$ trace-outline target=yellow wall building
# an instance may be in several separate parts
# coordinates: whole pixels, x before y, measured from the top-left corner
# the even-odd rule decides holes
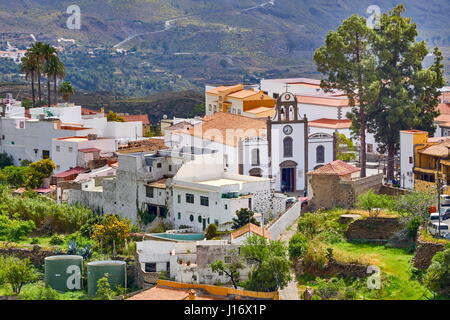
[[[443,184],[450,185],[450,137],[428,138],[428,132],[416,130],[401,131],[400,138],[400,145],[401,179],[403,179],[403,186],[407,188],[412,188],[418,191],[425,191],[427,190],[436,192],[437,188],[437,179],[440,174]],[[444,188],[443,193],[450,195],[450,188]]]
[[[250,89],[245,89],[244,85],[239,84],[232,86],[221,86],[210,89],[205,92],[205,111],[206,115],[211,115],[217,112],[226,112],[256,118],[265,118],[268,116],[273,116],[275,109],[275,100],[263,92]]]

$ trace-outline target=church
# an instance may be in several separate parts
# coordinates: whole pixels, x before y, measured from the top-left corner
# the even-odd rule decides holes
[[[299,194],[307,189],[306,173],[336,159],[335,140],[335,135],[316,131],[311,134],[306,116],[301,116],[301,111],[295,95],[286,91],[276,99],[271,115],[265,118],[255,118],[228,112],[217,112],[206,116],[198,124],[188,127],[169,127],[165,129],[165,144],[174,147],[192,147],[212,149],[222,155],[218,158],[223,159],[224,171],[238,174],[272,178],[272,189],[279,192]]]

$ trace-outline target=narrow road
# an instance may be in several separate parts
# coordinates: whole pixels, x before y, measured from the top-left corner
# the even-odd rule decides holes
[[[298,286],[294,271],[292,269],[291,271],[291,275],[292,279],[289,283],[284,289],[280,290],[280,299],[283,300],[300,300],[299,292],[298,291]],[[289,228],[282,233],[279,239],[287,244],[293,235],[296,233],[298,221],[301,217],[295,221]]]

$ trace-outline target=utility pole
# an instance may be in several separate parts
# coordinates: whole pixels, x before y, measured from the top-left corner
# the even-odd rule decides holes
[[[438,232],[439,238],[441,235],[441,203],[440,199],[442,186],[441,175],[441,171],[440,158],[438,159],[437,178],[437,183],[438,193],[437,191],[438,197],[438,212],[439,216],[438,223]]]

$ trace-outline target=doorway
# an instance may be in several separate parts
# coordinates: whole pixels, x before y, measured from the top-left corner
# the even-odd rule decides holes
[[[281,191],[284,192],[295,192],[297,188],[296,187],[296,171],[297,165],[298,164],[293,161],[284,161],[284,162],[280,164],[281,174]]]

